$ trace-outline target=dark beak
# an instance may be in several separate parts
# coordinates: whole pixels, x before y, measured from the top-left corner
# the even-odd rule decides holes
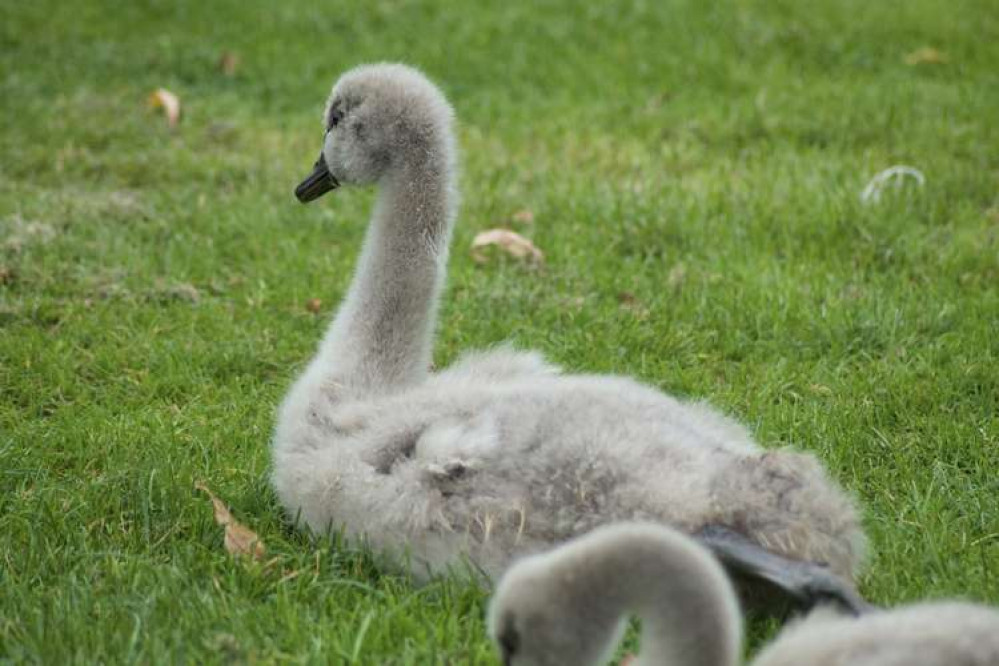
[[[311,174],[296,187],[295,194],[301,203],[308,203],[320,197],[327,192],[338,187],[339,183],[330,172],[322,152],[314,165]]]

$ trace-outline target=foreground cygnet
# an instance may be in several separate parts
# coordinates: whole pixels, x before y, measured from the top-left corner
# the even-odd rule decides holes
[[[699,537],[740,578],[765,581],[804,604],[832,596],[851,608],[862,607],[851,583],[863,557],[864,538],[855,506],[811,454],[786,450],[762,451],[744,427],[703,403],[682,401],[626,377],[564,374],[536,353],[503,348],[469,354],[442,372],[430,372],[433,335],[457,205],[457,171],[452,108],[434,85],[412,67],[385,64],[363,66],[346,72],[333,87],[324,116],[325,137],[320,159],[295,193],[304,203],[338,187],[374,185],[379,194],[353,281],[312,362],[292,386],[280,409],[273,444],[273,484],[290,517],[319,532],[341,528],[420,577],[458,568],[498,576],[516,555],[546,549],[601,525],[627,519],[655,520]]]
[[[642,618],[641,653],[629,666],[736,666],[740,661],[742,627],[734,590],[712,554],[685,535],[665,527],[647,524],[622,524],[601,528],[545,553],[524,558],[510,568],[498,584],[488,612],[488,628],[506,666],[591,666],[607,663],[619,640],[628,615]],[[825,607],[784,630],[753,662],[753,666],[999,666],[999,610],[955,601],[923,604],[856,617],[841,617]]]
[[[636,614],[643,620],[642,653],[637,663],[710,666],[727,666],[738,662],[743,624],[733,588],[720,564],[705,548],[677,531],[651,524],[622,524],[600,528],[550,551],[521,559],[499,581],[488,612],[488,631],[500,650],[504,664],[521,666],[592,665],[606,663],[620,639],[628,616]]]

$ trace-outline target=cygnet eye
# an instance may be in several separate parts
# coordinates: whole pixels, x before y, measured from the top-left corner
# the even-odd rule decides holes
[[[328,126],[328,130],[330,130],[337,126],[343,117],[343,112],[338,109],[334,109],[330,111]]]

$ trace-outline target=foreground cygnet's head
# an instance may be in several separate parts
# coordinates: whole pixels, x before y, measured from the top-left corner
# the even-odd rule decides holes
[[[491,602],[488,615],[488,630],[501,655],[504,666],[555,666],[569,664],[583,666],[605,662],[617,643],[624,626],[619,609],[604,603],[599,585],[590,585],[585,572],[576,572],[576,553],[566,551],[578,542],[550,552],[524,558],[508,571],[498,584]]]
[[[321,154],[311,173],[296,189],[296,195],[304,204],[343,184],[367,185],[376,183],[388,174],[409,166],[415,170],[410,176],[427,175],[453,169],[452,109],[442,93],[419,70],[400,64],[375,64],[356,67],[343,74],[333,87],[323,117],[325,133]]]

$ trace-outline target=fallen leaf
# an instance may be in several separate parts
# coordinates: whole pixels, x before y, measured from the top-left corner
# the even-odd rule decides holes
[[[241,61],[239,56],[232,52],[226,51],[221,54],[218,64],[219,70],[226,76],[233,76],[239,67]]]
[[[14,273],[13,269],[4,266],[0,266],[0,285],[7,284],[12,284],[14,281]]]
[[[642,302],[631,292],[625,291],[618,293],[617,297],[621,308],[629,311],[640,320],[646,320],[650,314],[650,310],[642,304]]]
[[[179,98],[171,92],[163,88],[159,88],[151,94],[148,101],[150,106],[154,109],[162,108],[166,116],[168,127],[175,127],[179,121],[181,112]]]
[[[321,309],[322,303],[321,299],[316,298],[312,298],[307,301],[305,305],[306,310],[314,314],[320,313]]]
[[[214,518],[217,524],[224,527],[225,531],[224,545],[228,553],[237,556],[249,556],[256,560],[262,560],[266,553],[266,548],[259,536],[254,532],[236,520],[223,502],[201,481],[195,482],[195,488],[207,494],[213,504]]]
[[[515,222],[527,225],[533,224],[534,220],[534,213],[528,209],[524,209],[514,213],[511,219]]]
[[[913,66],[925,64],[946,64],[949,60],[948,56],[937,49],[932,47],[924,47],[905,55],[904,60],[907,65]]]
[[[534,263],[543,263],[543,253],[531,241],[512,231],[505,229],[493,229],[479,233],[473,240],[471,247],[471,253],[474,261],[485,264],[488,260],[482,249],[487,247],[496,246],[517,259],[528,260]]]

